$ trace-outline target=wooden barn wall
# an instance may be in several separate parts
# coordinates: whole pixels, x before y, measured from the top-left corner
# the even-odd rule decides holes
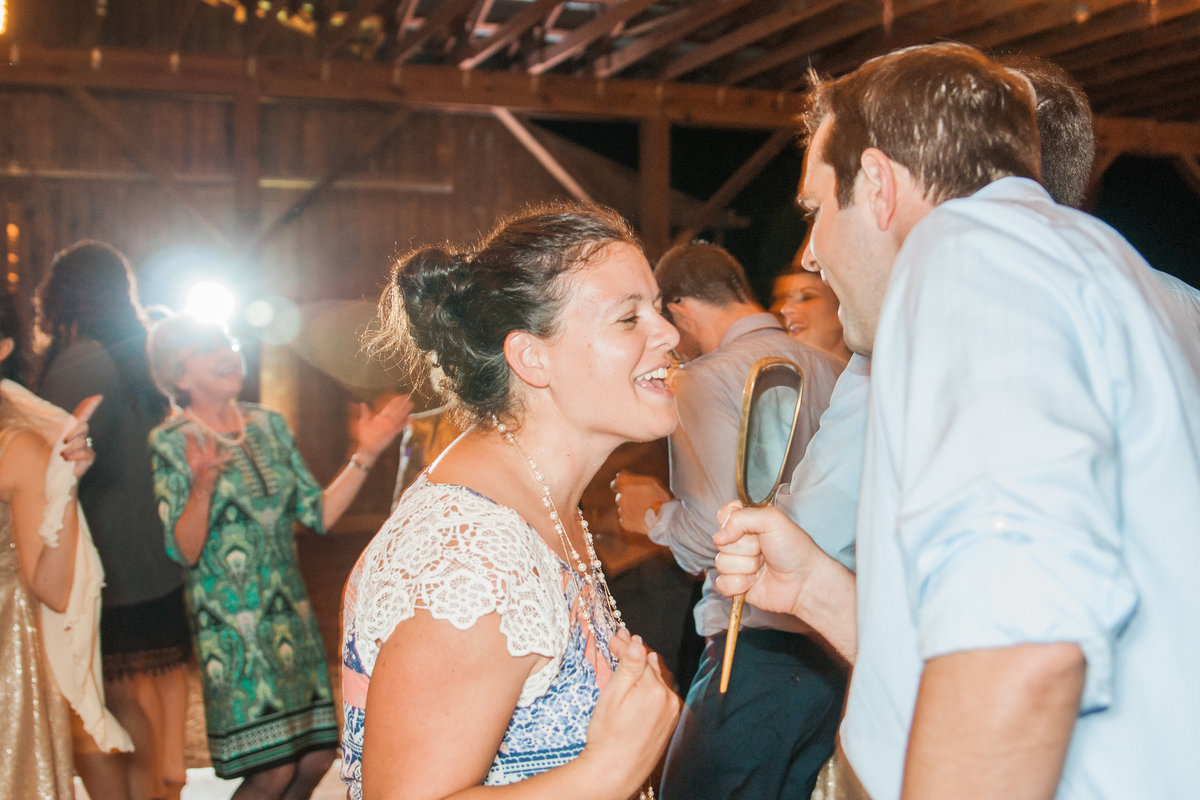
[[[470,239],[489,229],[496,217],[530,202],[564,196],[563,190],[500,124],[489,118],[428,112],[412,113],[389,139],[339,184],[320,192],[295,218],[278,225],[257,250],[239,233],[234,208],[234,124],[232,103],[200,98],[97,95],[102,104],[142,148],[173,174],[181,192],[203,219],[172,197],[155,177],[133,160],[74,98],[58,91],[0,89],[0,172],[9,274],[25,310],[30,308],[32,292],[54,252],[80,238],[103,238],[127,254],[138,273],[144,301],[164,296],[178,269],[166,255],[203,253],[215,275],[237,285],[243,302],[269,296],[302,324],[288,344],[261,344],[255,329],[242,324],[252,364],[260,369],[262,401],[282,410],[294,426],[301,449],[318,480],[329,481],[347,457],[349,402],[358,399],[370,401],[387,388],[406,389],[361,356],[358,341],[396,254],[420,244]],[[307,193],[304,185],[280,187],[280,179],[316,181],[379,138],[395,109],[324,104],[263,104],[259,116],[260,226],[270,226]],[[394,451],[383,460],[347,517],[347,527],[369,528],[387,509],[397,457]],[[265,336],[271,341],[288,332],[272,325]]]

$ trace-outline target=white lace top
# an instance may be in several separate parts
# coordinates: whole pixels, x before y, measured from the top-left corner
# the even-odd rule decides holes
[[[605,604],[545,545],[538,533],[515,512],[463,486],[431,483],[423,473],[405,493],[387,522],[361,555],[349,579],[343,603],[343,778],[350,786],[351,798],[361,798],[361,763],[366,694],[378,651],[397,625],[422,609],[464,631],[485,615],[498,612],[510,655],[540,654],[551,660],[527,678],[510,724],[485,784],[511,783],[573,759],[582,749],[596,696],[612,670],[606,641],[616,627]],[[593,641],[592,626],[602,641]]]

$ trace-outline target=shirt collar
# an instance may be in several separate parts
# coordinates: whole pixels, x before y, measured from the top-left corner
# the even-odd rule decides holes
[[[759,330],[784,330],[783,326],[774,315],[767,312],[761,312],[751,314],[736,321],[729,327],[719,341],[718,347],[722,348],[741,336]]]

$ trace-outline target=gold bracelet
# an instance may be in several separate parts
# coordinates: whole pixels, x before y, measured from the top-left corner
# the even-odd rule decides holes
[[[373,465],[369,466],[360,461],[357,453],[351,455],[349,461],[349,465],[358,469],[365,473],[369,473]]]

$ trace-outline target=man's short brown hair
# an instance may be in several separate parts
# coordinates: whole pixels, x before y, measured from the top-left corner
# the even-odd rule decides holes
[[[660,258],[654,270],[654,276],[663,295],[664,304],[688,297],[719,307],[740,303],[756,302],[744,271],[739,262],[722,247],[706,243],[691,243],[674,247]]]
[[[838,207],[850,206],[863,150],[874,147],[909,170],[921,185],[927,198],[934,203],[969,195],[993,181],[1008,176],[1039,178],[1039,139],[1034,114],[1034,95],[1027,79],[996,64],[974,48],[955,42],[905,48],[870,60],[850,74],[830,82],[816,81],[804,121],[810,137],[827,117],[831,124],[820,156],[835,170]]]

